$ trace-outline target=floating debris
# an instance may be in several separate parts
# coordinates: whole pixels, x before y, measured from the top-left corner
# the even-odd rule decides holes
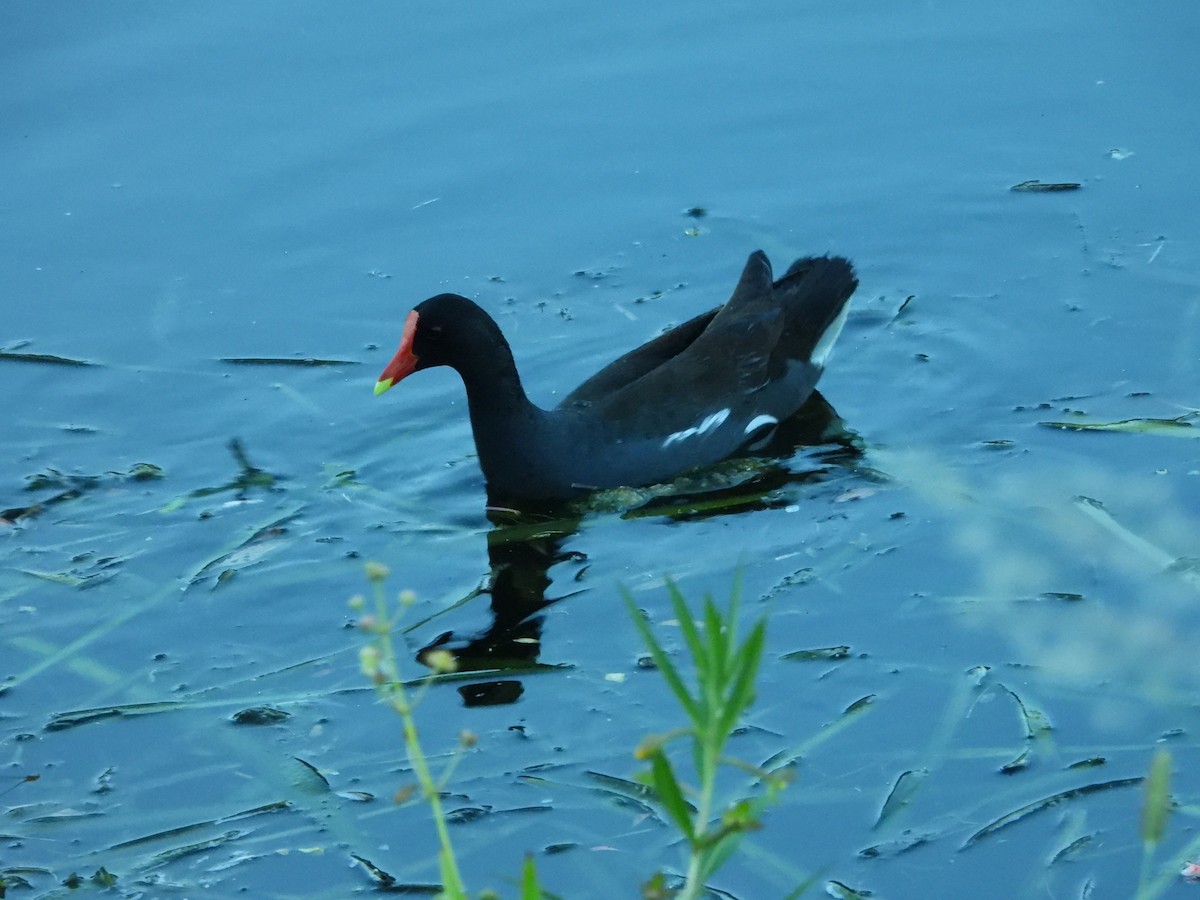
[[[1080,189],[1082,185],[1079,183],[1068,182],[1050,183],[1044,183],[1038,180],[1029,180],[1012,186],[1009,190],[1017,192],[1047,192],[1045,193],[1073,191]]]
[[[357,361],[304,357],[285,357],[281,358],[265,357],[223,357],[218,361],[234,365],[257,366],[323,367],[333,367],[361,364]]]
[[[786,660],[809,661],[817,660],[824,661],[846,659],[850,653],[850,648],[847,644],[828,647],[793,651],[783,654],[781,658]]]
[[[229,491],[235,491],[237,501],[246,500],[246,492],[253,489],[278,490],[278,482],[284,480],[284,476],[278,476],[257,467],[250,463],[240,439],[234,438],[229,441],[228,447],[240,470],[238,475],[230,481],[222,485],[196,489],[187,494],[185,498],[178,498],[170,503],[163,511],[168,512],[180,508],[187,499],[202,498]]]
[[[155,480],[165,477],[162,468],[150,463],[136,463],[127,473],[109,472],[102,475],[80,475],[64,473],[52,468],[27,477],[25,491],[58,490],[55,495],[30,505],[0,510],[0,524],[14,524],[20,520],[34,517],[59,504],[75,500],[95,490],[123,481],[138,481]]]
[[[259,706],[242,709],[236,712],[231,717],[231,723],[238,725],[272,725],[282,723],[291,717],[290,713],[273,707],[265,706]]]
[[[211,560],[199,569],[188,581],[190,587],[216,574],[213,589],[226,583],[236,576],[237,572],[257,564],[271,554],[288,545],[295,540],[286,526],[298,517],[298,512],[292,512],[258,529],[234,549]]]
[[[1088,784],[1057,792],[1043,797],[1004,814],[985,825],[966,839],[962,847],[968,847],[1029,816],[1042,811],[1055,808],[1061,804],[1088,795],[1141,784],[1144,780],[1141,776]]]
[[[1193,425],[1200,413],[1190,412],[1175,418],[1136,418],[1111,422],[1084,422],[1048,421],[1038,422],[1041,426],[1073,431],[1105,431],[1135,433],[1149,433],[1169,436],[1191,438],[1200,437],[1200,430]]]
[[[914,769],[902,772],[896,779],[887,797],[886,797],[873,827],[877,829],[897,813],[908,806],[929,774],[927,769]]]
[[[49,354],[19,352],[10,350],[0,350],[0,360],[6,360],[75,367],[87,367],[97,365],[89,361]]]

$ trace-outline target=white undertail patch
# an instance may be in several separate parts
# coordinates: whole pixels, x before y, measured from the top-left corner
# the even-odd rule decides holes
[[[844,326],[849,310],[849,302],[846,302],[835,319],[825,330],[816,344],[810,357],[811,362],[818,367],[823,368],[833,346]]]
[[[709,415],[696,425],[673,433],[666,437],[661,445],[661,449],[665,449],[673,443],[687,439],[698,435],[702,435],[718,427],[726,421],[730,414],[730,409],[726,408]]]

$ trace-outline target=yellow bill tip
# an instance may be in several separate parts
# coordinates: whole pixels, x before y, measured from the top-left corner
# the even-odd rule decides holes
[[[374,395],[377,396],[385,392],[393,386],[394,380],[390,378],[382,378],[376,382],[374,390]]]

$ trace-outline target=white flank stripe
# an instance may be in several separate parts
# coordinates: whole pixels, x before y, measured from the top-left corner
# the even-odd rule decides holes
[[[698,435],[701,435],[718,427],[725,422],[730,414],[730,409],[726,408],[706,417],[696,425],[671,434],[662,442],[661,449],[665,449],[673,443]]]

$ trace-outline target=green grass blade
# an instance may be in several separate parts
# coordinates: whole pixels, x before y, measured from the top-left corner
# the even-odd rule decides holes
[[[695,844],[695,830],[691,812],[669,761],[660,748],[653,751],[650,757],[653,786],[664,809],[691,844]]]
[[[459,878],[456,864],[451,850],[444,846],[438,850],[438,857],[442,883],[442,894],[449,900],[470,900]]]
[[[705,683],[708,674],[713,667],[706,642],[702,639],[686,601],[676,584],[668,579],[667,586],[675,614],[691,655],[696,666],[700,682]]]
[[[635,626],[662,676],[693,723],[699,723],[700,710],[698,702],[691,694],[684,683],[678,671],[656,639],[650,627],[627,590],[622,587],[622,594]]]
[[[738,719],[753,702],[757,675],[765,643],[765,622],[761,619],[752,629],[745,642],[737,651],[733,684],[721,713],[719,724],[721,734],[729,734],[735,726]]]
[[[1157,845],[1163,837],[1171,805],[1169,790],[1172,758],[1168,751],[1159,749],[1153,757],[1145,785],[1145,797],[1143,805],[1141,823],[1141,838],[1144,844],[1152,847]]]
[[[527,854],[524,859],[520,889],[521,900],[541,900],[542,893],[537,876],[535,863],[532,855]]]
[[[740,829],[724,833],[705,853],[700,872],[700,879],[703,884],[724,864],[737,848],[744,835]]]
[[[706,595],[703,602],[703,612],[705,632],[704,636],[711,664],[708,683],[720,691],[728,679],[734,624],[734,618],[732,609],[728,621],[723,621],[721,615],[712,599],[711,595]]]

